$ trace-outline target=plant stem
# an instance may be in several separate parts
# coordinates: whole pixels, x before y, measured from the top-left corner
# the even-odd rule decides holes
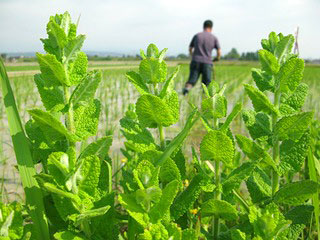
[[[161,149],[163,149],[164,151],[165,147],[165,138],[163,126],[159,125],[161,126],[158,127],[159,131],[160,145]]]
[[[279,142],[278,138],[275,138],[273,142],[273,157],[274,163],[277,165],[279,163],[280,159],[280,149]],[[274,170],[273,169],[272,176],[272,195],[273,195],[278,191],[279,187],[279,177],[278,173]],[[274,105],[277,109],[280,103],[280,90],[279,88],[280,87],[276,88],[274,96]],[[278,118],[277,114],[273,114],[272,117],[272,128],[274,129],[277,122]]]
[[[241,193],[239,193],[235,190],[233,190],[234,197],[235,196],[238,200],[239,202],[243,207],[246,211],[248,214],[250,210],[249,208],[249,205],[246,201],[240,194]]]
[[[220,184],[220,162],[219,160],[215,160],[215,182],[217,191],[215,192],[215,196],[214,196],[216,200],[220,200],[221,199]],[[219,231],[220,229],[219,218],[218,216],[214,216],[213,225],[213,239],[218,239]]]

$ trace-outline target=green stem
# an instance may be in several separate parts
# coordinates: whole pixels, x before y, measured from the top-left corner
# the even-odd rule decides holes
[[[216,200],[220,200],[221,199],[220,182],[220,162],[219,160],[215,160],[215,182],[217,191],[215,192],[215,196],[214,196]],[[218,216],[214,216],[213,225],[213,239],[218,239],[218,237],[220,229],[219,217]]]
[[[163,126],[159,125],[161,126],[158,127],[159,131],[160,145],[161,149],[163,149],[164,151],[165,147],[165,138]]]
[[[239,193],[235,190],[233,190],[234,197],[235,196],[238,200],[239,202],[243,207],[248,214],[250,211],[249,205],[246,201],[240,194],[241,193]]]
[[[277,165],[279,163],[280,159],[280,151],[279,140],[276,138],[273,143],[273,157],[274,163]],[[278,191],[279,187],[279,177],[278,173],[274,170],[273,169],[272,176],[272,195],[273,195]],[[277,109],[280,103],[280,90],[281,89],[277,88],[274,95],[274,105]],[[278,118],[277,114],[273,114],[272,117],[272,128],[274,129],[277,122]]]

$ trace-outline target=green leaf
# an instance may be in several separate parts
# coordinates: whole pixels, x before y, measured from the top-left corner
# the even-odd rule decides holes
[[[58,232],[54,234],[54,238],[57,240],[83,240],[87,239],[79,234],[69,231],[61,231],[63,232]]]
[[[268,163],[272,163],[273,161],[269,154],[260,146],[254,142],[250,139],[244,136],[240,135],[236,135],[236,139],[238,144],[241,149],[250,159],[254,161],[263,160]]]
[[[93,99],[95,95],[97,89],[101,80],[101,72],[99,71],[93,71],[87,75],[75,89],[72,94],[70,101],[72,102],[75,107],[79,104],[84,105],[88,105]]]
[[[98,128],[99,118],[101,110],[101,104],[99,100],[95,99],[94,100],[90,102],[88,106],[84,106],[78,105],[74,110],[74,117],[75,131],[76,129],[75,135],[84,140],[91,136],[97,135],[96,134]]]
[[[99,157],[101,161],[102,160],[105,159],[105,158],[108,154],[109,149],[112,144],[112,136],[105,136],[101,138],[94,142],[93,142],[86,147],[82,152],[79,158],[84,158],[91,155],[95,155]]]
[[[65,57],[64,62],[67,63],[70,61],[74,61],[77,55],[77,54],[81,49],[84,41],[86,37],[84,36],[86,35],[80,35],[75,38],[71,40],[70,39],[64,49],[64,55]]]
[[[250,135],[254,140],[259,139],[267,140],[272,133],[271,128],[271,118],[267,114],[260,112],[261,113],[257,113],[254,111],[250,110],[246,110],[242,112],[242,117],[245,123],[245,124],[249,131]]]
[[[234,155],[234,147],[231,139],[224,133],[220,131],[214,130],[212,130],[205,135],[200,145],[201,159],[204,160],[210,160],[221,161],[227,165],[231,166]]]
[[[294,41],[295,41],[294,36],[290,34],[290,35],[283,37],[278,43],[275,49],[274,54],[279,60],[279,63],[282,63],[291,52],[293,47]]]
[[[307,130],[297,142],[289,139],[288,140],[284,140],[280,146],[280,158],[279,171],[283,174],[287,173],[290,171],[295,172],[299,172],[301,169],[305,161],[310,143],[310,134]]]
[[[261,169],[257,167],[251,174],[251,175],[247,181],[246,180],[246,185],[248,190],[250,194],[251,199],[253,203],[259,203],[271,197],[272,193],[271,181],[268,175]]]
[[[145,59],[140,62],[139,69],[139,73],[144,82],[149,83],[158,83],[165,82],[166,80],[167,70],[167,66],[165,62],[163,61],[160,62],[158,59]]]
[[[181,175],[179,170],[177,166],[174,161],[170,158],[169,157],[161,167],[160,172],[159,178],[160,177],[162,183],[165,184],[166,184],[174,180],[178,180],[181,184]]]
[[[57,188],[54,184],[48,183],[43,183],[43,186],[47,191],[58,195],[59,197],[66,198],[70,199],[76,202],[76,203],[80,203],[80,200],[78,196],[72,193],[70,193],[61,189]]]
[[[183,142],[186,138],[194,125],[197,120],[198,122],[198,120],[200,116],[195,108],[189,115],[184,127],[178,135],[172,140],[168,146],[166,146],[165,150],[164,150],[162,155],[156,160],[155,165],[158,166],[163,164],[176,150],[180,148]]]
[[[69,62],[68,67],[68,77],[71,85],[76,85],[80,83],[87,75],[88,61],[86,54],[83,52],[78,52],[74,60]]]
[[[38,53],[36,54],[40,67],[41,73],[41,77],[47,81],[45,82],[51,84],[48,86],[65,85],[70,86],[70,81],[67,79],[65,70],[62,64],[57,59],[55,55],[49,54],[42,54]]]
[[[50,113],[42,111],[43,110],[38,109],[34,109],[32,110],[28,110],[29,113],[35,121],[42,125],[43,125],[47,128],[53,130],[56,134],[58,139],[60,135],[62,135],[66,137],[71,141],[74,142],[78,140],[78,137],[68,131],[64,125],[52,115]]]
[[[162,195],[159,202],[152,207],[149,213],[150,218],[153,223],[155,223],[159,220],[162,219],[169,210],[172,203],[178,191],[180,182],[176,180],[174,180],[169,183],[166,186],[162,191]]]
[[[279,38],[275,32],[271,32],[268,37],[269,37],[268,41],[269,39],[270,51],[270,52],[274,53],[274,52],[279,41]]]
[[[227,221],[236,220],[237,216],[237,211],[234,206],[233,206],[229,203],[223,200],[222,200],[211,199],[206,202],[202,204],[201,208],[201,212],[203,217],[212,216],[217,216],[220,218],[227,220]]]
[[[202,102],[201,107],[205,117],[210,118],[222,118],[226,116],[227,112],[227,101],[225,97],[225,96],[219,94],[215,94],[213,97],[204,99]]]
[[[291,220],[292,222],[292,224],[302,224],[306,225],[309,224],[312,218],[312,216],[314,208],[312,205],[300,205],[295,207],[294,207],[288,211],[285,215],[286,219]]]
[[[274,200],[276,203],[293,205],[296,206],[302,204],[307,200],[311,198],[314,193],[316,193],[319,187],[318,183],[314,182],[310,180],[302,180],[304,181],[300,181],[286,184],[276,192],[274,196]]]
[[[270,52],[266,50],[259,50],[258,53],[260,62],[262,66],[262,70],[266,72],[266,73],[270,75],[274,75],[278,73],[280,66],[275,56]]]
[[[149,90],[147,86],[139,74],[133,71],[131,71],[126,73],[126,76],[131,83],[135,86],[137,90],[141,95],[150,93],[149,92]]]
[[[169,49],[165,48],[162,50],[161,51],[158,55],[158,58],[160,62],[163,61],[168,50]]]
[[[41,99],[42,102],[47,111],[57,112],[62,110],[65,107],[64,98],[63,92],[59,87],[55,86],[47,87],[51,85],[48,83],[48,79],[42,79],[41,74],[37,74],[34,76],[34,80],[37,86],[38,91],[40,95]]]
[[[137,113],[140,124],[143,126],[154,128],[158,126],[164,126],[166,127],[171,125],[175,123],[175,119],[176,120],[172,114],[171,110],[169,107],[163,100],[156,96],[150,94],[146,94],[141,96],[140,96],[136,104],[136,113]]]
[[[127,210],[131,217],[135,219],[138,223],[144,227],[147,227],[148,217],[141,205],[136,202],[135,194],[120,194],[118,197],[118,199],[121,205]]]
[[[190,228],[188,229],[184,229],[182,232],[182,239],[180,240],[198,240],[197,234],[195,230]]]
[[[296,141],[300,139],[304,133],[309,127],[313,118],[314,113],[312,112],[302,112],[304,113],[293,114],[295,115],[286,116],[282,118],[276,123],[274,131],[275,137],[278,137],[280,141],[281,140],[292,139],[290,140]]]
[[[179,105],[179,100],[177,92],[173,91],[172,92],[167,94],[163,99],[163,100],[168,107],[174,123],[178,122],[179,118],[179,114],[180,110]]]
[[[147,49],[147,57],[149,58],[153,57],[151,58],[157,58],[159,54],[159,51],[155,44],[149,44],[148,48]]]
[[[160,98],[164,98],[167,94],[168,93],[170,93],[173,89],[173,82],[180,70],[180,65],[178,65],[175,69],[171,76],[168,78],[164,84],[164,85],[159,95]]]
[[[256,112],[258,112],[262,111],[266,113],[273,113],[277,115],[279,114],[278,110],[275,107],[270,101],[266,95],[256,88],[250,85],[246,84],[244,84],[245,90],[252,102],[254,108]]]
[[[259,69],[253,68],[251,74],[252,72],[252,78],[253,78],[255,82],[257,87],[258,87],[261,92],[262,90],[262,92],[267,90],[272,91],[274,90],[274,78],[273,78],[269,75]]]
[[[293,109],[295,113],[295,111],[299,111],[304,104],[305,101],[308,94],[308,92],[309,88],[307,84],[303,83],[300,83],[299,85],[291,95],[287,96],[284,92],[281,97],[281,101],[280,110],[282,114],[286,114],[286,112],[281,110],[285,107],[283,106],[286,105]]]
[[[304,65],[304,60],[302,59],[296,58],[292,58],[285,62],[282,66],[276,78],[276,80],[280,86],[281,91],[286,92],[290,91],[293,92],[299,84],[303,77]]]
[[[75,226],[79,226],[82,222],[90,220],[93,218],[101,216],[107,213],[110,208],[110,206],[103,206],[105,207],[95,208],[97,209],[92,209],[85,211],[80,214],[76,216],[75,225]]]
[[[233,170],[222,183],[223,190],[225,194],[226,194],[230,193],[233,189],[237,189],[239,188],[241,183],[245,180],[248,179],[256,167],[256,163],[252,162],[245,162],[239,167]]]
[[[205,176],[201,174],[196,174],[198,175],[194,176],[189,185],[183,192],[178,195],[174,201],[173,205],[171,205],[171,212],[172,218],[176,220],[189,210],[193,205],[195,201],[196,201],[200,194],[203,186],[206,186],[209,181],[209,179]]]
[[[97,195],[97,188],[99,181],[100,170],[101,164],[99,159],[96,155],[92,155],[81,159],[81,168],[80,172],[81,176],[81,180],[79,183],[79,188],[87,193],[91,196],[95,196],[96,193]]]
[[[22,215],[23,208],[22,207],[18,202],[12,202],[9,204],[5,204],[1,202],[0,203],[0,239],[7,239],[4,237],[8,237],[8,239],[21,239],[23,235],[23,227],[24,221]]]
[[[242,232],[238,229],[231,229],[231,240],[246,240],[246,234],[243,232]]]
[[[141,190],[152,186],[157,186],[159,185],[158,174],[159,176],[159,171],[158,167],[157,170],[150,161],[146,160],[141,160],[143,161],[140,161],[136,168],[133,171],[134,179],[137,183]]]
[[[241,111],[242,109],[242,104],[241,102],[237,102],[235,106],[233,108],[231,112],[227,117],[225,121],[221,127],[220,128],[221,131],[227,131],[227,130],[229,127],[231,123],[237,116]]]

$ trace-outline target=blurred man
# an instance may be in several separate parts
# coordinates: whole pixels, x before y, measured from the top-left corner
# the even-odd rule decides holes
[[[190,64],[190,72],[189,79],[185,85],[185,87],[183,90],[183,94],[186,95],[189,91],[196,83],[198,79],[200,74],[202,75],[202,81],[205,85],[209,85],[211,81],[212,70],[213,66],[213,61],[219,61],[221,54],[220,45],[218,39],[212,33],[213,22],[210,20],[206,20],[203,25],[203,31],[195,35],[192,40],[189,47],[189,52],[192,57],[192,60]],[[216,49],[217,53],[217,57],[212,60],[212,49]]]

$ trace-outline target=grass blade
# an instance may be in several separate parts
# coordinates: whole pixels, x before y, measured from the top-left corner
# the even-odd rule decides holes
[[[32,156],[29,148],[28,141],[24,132],[17,108],[15,100],[9,80],[2,60],[0,58],[0,77],[2,88],[2,94],[7,115],[10,132],[18,165],[18,168],[26,197],[26,203],[29,207],[29,212],[34,224],[34,238],[41,240],[49,239],[49,234],[47,222],[45,216],[42,194],[37,182],[34,177],[36,173],[33,163]]]

